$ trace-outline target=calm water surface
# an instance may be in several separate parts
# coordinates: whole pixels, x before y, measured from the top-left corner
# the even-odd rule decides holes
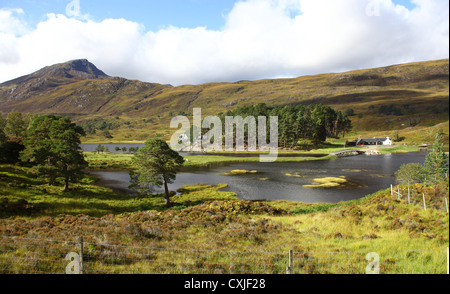
[[[103,143],[99,145],[107,147],[109,153],[124,153],[128,152],[129,148],[133,147],[134,148],[141,148],[145,146],[145,144],[135,143]],[[201,155],[218,156],[243,157],[258,157],[261,155],[257,153],[219,153],[187,152],[179,152],[180,155],[185,156],[197,156]],[[291,153],[293,154],[286,153],[288,154],[279,154],[278,157],[323,157],[327,154],[316,154],[312,153],[304,154],[299,154]],[[85,152],[95,152],[99,144],[97,143],[85,143],[80,145],[81,149]],[[121,150],[124,146],[127,151],[125,152]],[[118,151],[116,151],[116,147],[120,147]]]
[[[122,148],[125,147],[127,148],[127,152],[130,147],[137,148],[135,147],[141,148],[145,146],[144,144],[134,143],[136,144],[128,143],[116,143],[118,144],[112,143],[101,143],[100,145],[107,147],[108,147],[108,152],[113,153],[123,153]],[[86,143],[80,145],[81,149],[85,152],[94,152],[98,146],[100,144],[96,143]],[[121,148],[120,149],[119,151],[115,151],[116,146],[117,147]]]
[[[184,172],[177,174],[177,180],[168,187],[174,191],[185,185],[194,184],[207,184],[214,185],[225,183],[229,186],[223,190],[236,192],[239,198],[243,200],[289,200],[307,203],[334,203],[362,198],[367,195],[388,187],[395,182],[394,174],[402,164],[413,163],[424,163],[426,153],[407,153],[399,154],[375,156],[358,156],[322,161],[290,163],[242,163],[200,170],[193,172]],[[129,175],[127,171],[94,171],[90,172],[101,179],[98,184],[106,186],[122,192],[132,192],[128,189],[129,183]],[[349,180],[357,184],[358,188],[332,189],[309,189],[302,186],[313,184],[314,178],[333,177],[339,177],[344,175]],[[230,176],[223,174],[237,169],[258,170],[258,174]],[[300,178],[286,176],[286,173],[294,174],[298,173],[304,176]],[[163,189],[155,188],[155,192],[163,192]]]

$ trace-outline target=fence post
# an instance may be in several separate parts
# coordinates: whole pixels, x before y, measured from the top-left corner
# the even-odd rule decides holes
[[[81,235],[79,238],[79,264],[80,262],[79,268],[80,274],[82,274],[84,273],[83,264],[83,238]]]
[[[423,198],[424,210],[427,210],[426,203],[425,195],[423,192]]]
[[[448,201],[446,197],[444,197],[445,201],[446,208],[446,212],[449,213],[449,210]]]
[[[410,200],[410,186],[408,182],[408,203],[409,205],[411,201]]]
[[[287,268],[286,269],[286,273],[289,274],[293,274],[293,251],[291,250],[289,250],[289,263]]]
[[[391,183],[391,196],[393,196],[393,185]]]

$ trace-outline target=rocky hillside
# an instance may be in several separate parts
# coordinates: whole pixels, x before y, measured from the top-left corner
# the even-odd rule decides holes
[[[31,98],[38,93],[47,91],[53,88],[73,83],[73,82],[92,79],[102,79],[110,77],[100,70],[87,60],[75,60],[60,64],[46,67],[36,72],[1,84],[3,102],[9,102],[12,104]]]
[[[351,108],[355,111],[353,119],[356,130],[391,130],[419,125],[429,126],[448,121],[449,85],[449,59],[397,65],[381,68],[360,70],[336,74],[325,74],[288,79],[279,79],[252,81],[241,81],[233,83],[213,83],[197,85],[174,86],[149,83],[108,76],[86,60],[76,60],[47,67],[29,75],[0,84],[0,112],[7,113],[14,110],[24,112],[54,114],[69,116],[79,122],[114,118],[118,119],[117,129],[126,129],[132,126],[136,129],[144,129],[148,131],[167,129],[171,118],[180,113],[192,114],[192,108],[201,106],[203,114],[208,115],[226,111],[235,107],[263,102],[269,105],[304,104],[326,104],[343,111]]]

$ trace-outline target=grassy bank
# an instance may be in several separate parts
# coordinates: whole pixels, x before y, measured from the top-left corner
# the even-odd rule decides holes
[[[180,195],[173,197],[174,207],[167,209],[161,195],[135,196],[117,194],[106,188],[96,186],[94,179],[87,177],[80,183],[73,186],[71,192],[63,193],[61,187],[50,187],[43,181],[30,175],[25,167],[2,165],[0,169],[0,235],[4,237],[12,236],[19,237],[12,242],[1,243],[1,260],[14,260],[19,255],[47,256],[63,249],[54,244],[33,247],[30,240],[54,240],[71,241],[81,235],[89,246],[86,251],[90,270],[123,273],[142,273],[191,272],[222,273],[251,272],[256,259],[265,256],[269,259],[262,273],[284,273],[285,264],[278,254],[292,249],[296,254],[296,273],[364,273],[366,265],[365,254],[372,252],[379,252],[382,272],[397,273],[419,273],[425,266],[435,272],[446,272],[446,248],[449,242],[449,218],[443,205],[443,197],[448,197],[448,182],[437,187],[414,186],[413,203],[409,204],[390,195],[390,191],[384,190],[358,200],[335,204],[305,204],[286,201],[239,201],[234,193],[221,191],[224,185],[214,186],[197,185],[187,186],[180,190]],[[29,259],[22,263],[12,263],[3,269],[9,272],[26,271],[30,269],[53,272],[58,270],[52,261]],[[213,265],[191,252],[234,252],[243,258],[233,260],[236,267],[218,266],[221,262],[230,263],[219,256]],[[152,266],[162,265],[165,253],[174,254],[174,249],[183,250],[184,259],[179,261],[175,255],[169,268]],[[143,258],[137,248],[158,248],[157,253],[152,253],[151,263]],[[421,193],[427,194],[427,211],[421,207]],[[127,254],[116,248],[132,248]]]
[[[266,152],[214,152],[214,155],[199,155],[185,156],[186,161],[184,166],[187,168],[204,168],[235,163],[260,162],[260,157],[255,155],[260,155],[269,154]],[[295,151],[279,150],[278,155],[276,162],[298,162],[324,160],[335,158],[335,157],[328,154],[343,149],[343,144],[328,142],[314,148],[310,147],[308,151]],[[131,162],[132,154],[110,153],[85,152],[86,159],[89,163],[89,168],[96,169],[131,169]],[[289,155],[289,157],[283,157],[283,155]]]
[[[252,153],[251,156],[245,157],[245,152],[240,153],[224,153],[222,156],[221,153],[215,153],[215,155],[199,155],[185,156],[185,162],[184,167],[188,169],[203,168],[239,163],[260,162],[260,157]],[[89,152],[91,153],[85,153],[86,159],[89,163],[89,168],[94,169],[131,169],[131,159],[133,155],[129,154],[120,154],[108,153],[100,154]],[[335,159],[336,157],[328,154],[333,152],[343,150],[343,147],[339,148],[334,145],[330,145],[331,147],[318,149],[310,151],[280,151],[276,162],[294,162],[317,161]],[[402,146],[404,145],[377,149],[383,154],[389,154],[413,152],[419,152],[419,146]],[[282,155],[290,155],[285,157]],[[237,156],[232,156],[234,154]]]
[[[200,155],[196,156],[185,156],[186,161],[184,165],[187,168],[203,168],[236,163],[256,162],[260,162],[260,157],[225,156],[215,155]],[[89,168],[94,169],[131,169],[131,159],[133,155],[129,154],[120,154],[108,153],[100,154],[89,152],[90,153],[85,153],[86,159],[89,163]],[[314,154],[310,157],[308,152],[295,152],[300,156],[296,157],[278,157],[276,162],[299,162],[308,161],[327,160],[336,157],[332,156],[315,157]]]
[[[102,153],[99,154],[95,152],[85,152],[85,159],[89,164],[89,168],[94,169],[131,169],[131,160],[133,156],[132,154]]]
[[[188,156],[184,158],[187,160],[184,166],[194,168],[203,167],[211,167],[219,165],[223,165],[237,163],[260,162],[260,157],[243,157],[221,156],[211,156],[205,155],[203,156]],[[327,160],[335,157],[334,156],[314,157],[306,157],[303,156],[299,157],[278,157],[276,162],[297,162],[312,161]]]
[[[72,184],[69,192],[63,192],[63,186],[50,186],[42,179],[37,178],[30,174],[28,168],[11,165],[0,165],[0,195],[1,203],[0,217],[4,218],[13,217],[22,217],[31,218],[45,216],[56,216],[60,214],[67,214],[74,215],[83,214],[98,217],[110,214],[132,213],[147,210],[161,211],[165,209],[165,203],[162,195],[140,196],[114,193],[111,189],[95,185],[96,179],[87,175],[80,183]],[[181,196],[174,197],[174,209],[184,208],[200,201],[206,197],[211,200],[218,200],[237,199],[234,193],[218,191],[225,186],[214,187],[208,186],[202,186],[198,187],[194,185],[184,189],[183,193],[192,195],[191,200]]]
[[[368,147],[377,149],[382,154],[389,154],[413,152],[419,152],[420,146],[425,143],[431,144],[434,140],[436,134],[441,133],[444,135],[444,149],[448,151],[448,133],[448,122],[431,127],[421,127],[409,128],[401,131],[355,132],[350,133],[345,139],[328,139],[325,143],[318,145],[308,145],[302,146],[302,150],[279,150],[278,155],[277,162],[300,162],[307,161],[326,160],[336,158],[328,154],[345,149],[345,141],[360,138],[367,138],[392,136],[392,132],[397,132],[401,142],[396,142],[394,146],[374,146]],[[268,152],[214,152],[215,155],[186,156],[185,168],[203,168],[236,163],[259,162],[260,158],[254,154],[264,155]],[[94,151],[85,153],[90,168],[97,169],[130,169],[132,154],[124,154],[108,153],[98,154]],[[364,147],[349,147],[356,149],[360,149]],[[246,153],[252,156],[245,157]],[[290,157],[282,157],[287,155]]]

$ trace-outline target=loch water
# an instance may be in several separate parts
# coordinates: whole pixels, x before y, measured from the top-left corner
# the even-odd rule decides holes
[[[358,156],[319,161],[261,163],[257,162],[249,163],[239,163],[178,173],[176,181],[168,187],[172,191],[176,191],[184,185],[195,184],[207,184],[211,185],[224,184],[229,185],[223,190],[237,193],[238,198],[244,200],[287,200],[308,203],[335,203],[358,199],[382,189],[386,189],[395,183],[394,173],[404,164],[413,163],[424,163],[426,155],[425,153],[405,153],[374,156]],[[119,171],[98,170],[89,172],[101,180],[96,184],[109,187],[121,193],[134,193],[128,188],[130,184],[128,171]],[[344,177],[355,185],[346,188],[318,189],[305,188],[304,185],[310,185],[314,183],[314,179],[328,177]],[[233,170],[257,170],[257,174],[235,175],[225,175]],[[164,192],[162,188],[155,187],[154,193]],[[285,174],[298,175],[299,177],[289,176]]]

